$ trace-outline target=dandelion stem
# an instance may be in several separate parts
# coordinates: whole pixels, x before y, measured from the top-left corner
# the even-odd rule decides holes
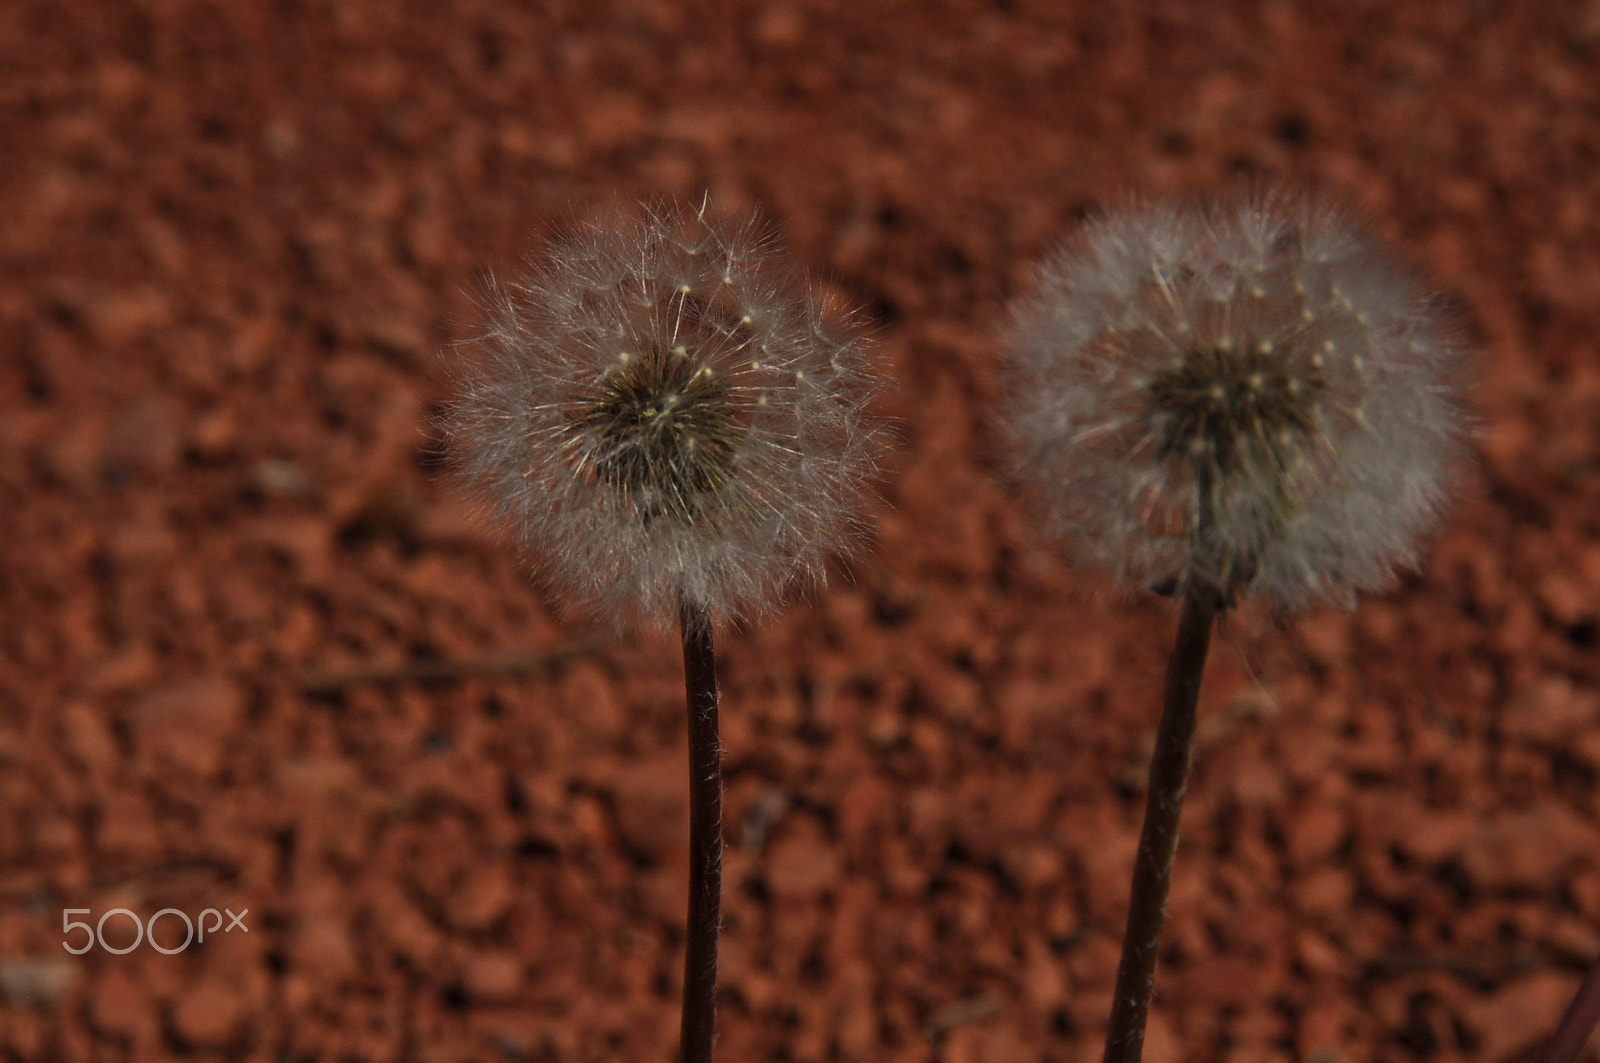
[[[1569,1063],[1578,1058],[1596,1024],[1600,1021],[1600,961],[1591,967],[1557,1030],[1538,1057],[1538,1063]]]
[[[1191,762],[1197,698],[1214,622],[1221,605],[1213,588],[1191,583],[1186,591],[1177,636],[1167,671],[1164,706],[1151,763],[1145,815],[1133,875],[1129,914],[1113,999],[1104,1063],[1138,1063],[1141,1056],[1178,836],[1180,814]]]
[[[683,599],[680,610],[688,717],[690,806],[690,869],[681,1037],[683,1063],[708,1063],[712,1060],[718,942],[720,921],[722,842],[721,748],[718,736],[718,695],[711,617],[706,607]]]

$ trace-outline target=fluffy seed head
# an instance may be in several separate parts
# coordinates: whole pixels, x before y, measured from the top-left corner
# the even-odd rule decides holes
[[[611,223],[591,225],[555,244],[532,276],[492,292],[490,326],[460,371],[459,394],[443,424],[458,466],[495,517],[511,528],[565,604],[656,622],[676,616],[680,598],[726,617],[761,613],[792,583],[821,580],[827,553],[849,549],[859,536],[858,504],[875,470],[876,435],[865,408],[877,388],[860,335],[801,293],[753,222],[729,223],[707,213],[657,205]]]
[[[1414,564],[1419,539],[1435,526],[1466,426],[1459,398],[1460,352],[1440,314],[1372,241],[1326,204],[1279,195],[1203,209],[1162,204],[1104,216],[1039,271],[1037,291],[1018,306],[1011,335],[1010,430],[1019,456],[1019,475],[1037,487],[1056,531],[1074,544],[1079,559],[1124,581],[1150,586],[1204,585],[1230,600],[1241,591],[1259,591],[1285,609],[1324,599],[1350,605],[1356,592],[1386,586],[1396,566]]]

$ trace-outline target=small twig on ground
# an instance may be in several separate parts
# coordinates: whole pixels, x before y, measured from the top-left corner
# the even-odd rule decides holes
[[[1556,1031],[1538,1058],[1537,1063],[1571,1063],[1579,1057],[1600,1017],[1600,960],[1590,969]]]
[[[304,694],[337,694],[350,686],[452,680],[474,677],[519,676],[536,674],[557,668],[573,660],[596,655],[604,650],[606,644],[596,641],[586,641],[539,653],[514,653],[469,660],[450,659],[405,661],[393,664],[376,664],[343,669],[329,669],[310,672],[300,679],[298,686]]]
[[[955,1027],[987,1019],[998,1012],[998,1003],[990,993],[979,994],[950,1002],[934,1011],[925,1021],[923,1027],[925,1035],[931,1040],[938,1040]]]

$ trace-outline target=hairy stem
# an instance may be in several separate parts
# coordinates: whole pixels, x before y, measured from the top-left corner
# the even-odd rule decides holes
[[[1590,969],[1556,1031],[1539,1056],[1537,1063],[1571,1063],[1578,1058],[1596,1024],[1600,1021],[1600,960]]]
[[[1181,808],[1190,768],[1197,698],[1219,602],[1213,590],[1191,585],[1185,592],[1179,628],[1167,671],[1164,706],[1151,763],[1146,810],[1133,875],[1129,914],[1113,1000],[1104,1063],[1140,1063],[1177,841]]]
[[[721,749],[718,736],[718,693],[711,618],[705,607],[682,600],[680,610],[688,717],[690,820],[690,869],[681,1037],[683,1063],[710,1063],[713,1053],[716,980],[721,891],[722,827]]]

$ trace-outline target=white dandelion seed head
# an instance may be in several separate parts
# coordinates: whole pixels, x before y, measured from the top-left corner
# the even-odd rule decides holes
[[[1436,526],[1467,428],[1459,384],[1462,355],[1442,314],[1373,241],[1328,204],[1277,194],[1206,209],[1161,204],[1103,216],[1039,270],[1037,291],[1018,305],[1012,329],[1009,425],[1021,478],[1037,490],[1054,531],[1071,543],[1077,559],[1127,585],[1210,587],[1229,601],[1240,592],[1259,592],[1287,610],[1322,600],[1351,605],[1356,592],[1382,589],[1398,568],[1415,564],[1420,540]]]
[[[792,586],[820,583],[829,553],[849,552],[861,538],[860,506],[875,473],[879,434],[868,419],[867,404],[880,388],[859,330],[826,314],[802,292],[754,221],[728,222],[707,212],[656,204],[614,223],[592,225],[555,245],[533,275],[491,293],[491,324],[459,371],[459,392],[443,421],[460,472],[496,520],[510,528],[563,604],[628,620],[666,623],[685,600],[726,619],[760,615]]]

